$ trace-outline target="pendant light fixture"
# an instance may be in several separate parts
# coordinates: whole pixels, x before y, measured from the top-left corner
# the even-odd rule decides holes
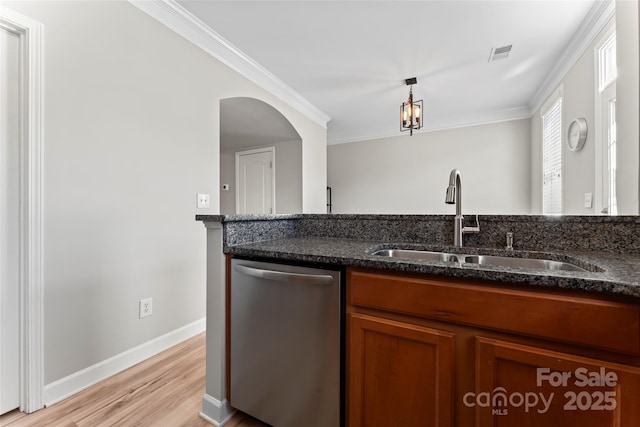
[[[414,129],[418,130],[422,127],[423,121],[423,100],[415,101],[413,100],[412,85],[417,84],[417,77],[405,79],[406,85],[410,86],[409,97],[407,101],[403,102],[400,108],[400,131],[410,131],[410,135],[411,137]]]

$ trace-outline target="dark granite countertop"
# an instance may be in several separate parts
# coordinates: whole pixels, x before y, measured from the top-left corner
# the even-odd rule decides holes
[[[509,251],[498,249],[485,249],[469,247],[461,248],[413,243],[387,242],[334,238],[312,237],[293,237],[227,246],[224,252],[240,256],[267,258],[284,261],[315,263],[333,265],[375,268],[396,271],[488,280],[518,284],[581,290],[640,297],[640,256],[631,254],[566,251]],[[461,264],[449,262],[392,258],[370,254],[372,251],[387,248],[399,248],[433,250],[469,254],[504,255],[551,259],[559,261],[570,262],[592,271],[552,271],[490,266],[465,263]]]
[[[443,245],[452,243],[453,215],[300,214],[272,215],[197,215],[196,221],[223,223],[223,249],[225,253],[244,256],[267,258],[284,261],[376,268],[397,271],[486,280],[536,286],[561,288],[630,296],[640,298],[640,216],[577,216],[479,215],[480,233],[465,235],[465,246],[462,250]],[[589,271],[552,271],[435,261],[394,258],[372,255],[373,250],[384,248],[408,248],[469,254],[504,255],[537,258],[544,258],[576,264]],[[506,232],[513,232],[515,252],[504,250]]]

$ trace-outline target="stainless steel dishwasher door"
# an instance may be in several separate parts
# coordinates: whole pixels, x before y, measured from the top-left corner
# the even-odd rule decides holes
[[[340,273],[337,271],[232,259],[230,338],[230,405],[276,427],[298,427],[303,426],[340,427]]]

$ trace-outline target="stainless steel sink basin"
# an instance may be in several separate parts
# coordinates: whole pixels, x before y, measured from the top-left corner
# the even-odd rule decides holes
[[[411,259],[415,259],[448,262],[460,262],[462,258],[459,258],[459,255],[442,252],[437,252],[417,250],[393,249],[383,249],[373,252],[373,255]]]
[[[372,253],[373,255],[397,258],[434,261],[451,262],[462,264],[480,265],[506,267],[545,270],[580,271],[586,271],[588,270],[571,263],[546,259],[509,257],[505,256],[481,255],[457,254],[444,252],[420,250],[400,249],[381,249]]]
[[[478,255],[466,255],[463,262],[472,264],[521,268],[534,269],[555,270],[574,271],[588,271],[571,263],[544,259],[524,258]]]

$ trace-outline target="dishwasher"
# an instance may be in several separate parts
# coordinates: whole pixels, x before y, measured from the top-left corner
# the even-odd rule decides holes
[[[230,315],[230,402],[231,406],[275,427],[337,427],[342,425],[342,349],[341,327],[342,321],[342,291],[340,271],[263,262],[233,258],[231,262]]]

